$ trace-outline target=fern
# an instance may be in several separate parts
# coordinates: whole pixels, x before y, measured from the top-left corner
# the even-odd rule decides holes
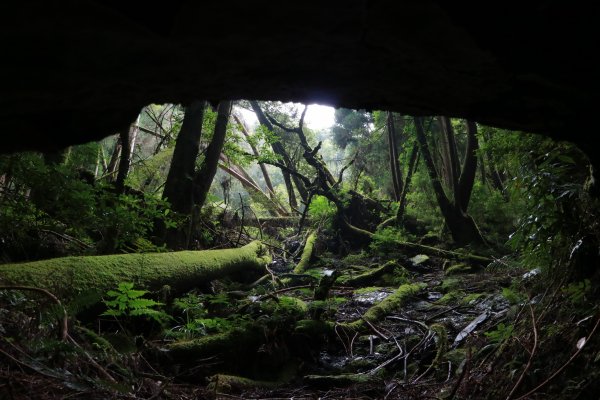
[[[117,318],[137,316],[138,317],[148,317],[155,320],[159,323],[169,318],[167,314],[154,308],[163,304],[151,299],[143,298],[149,291],[143,290],[133,290],[134,284],[123,282],[118,285],[117,290],[110,290],[106,292],[106,296],[113,299],[102,301],[109,308],[100,315],[107,316],[112,316]]]

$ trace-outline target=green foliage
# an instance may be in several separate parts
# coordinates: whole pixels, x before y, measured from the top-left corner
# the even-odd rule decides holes
[[[329,201],[326,197],[319,195],[315,195],[312,200],[310,204],[308,214],[312,221],[319,222],[330,222],[336,213],[336,208],[334,204]]]
[[[551,150],[539,155],[532,151],[528,158],[523,157],[520,172],[511,189],[527,200],[524,210],[524,216],[520,218],[516,231],[512,234],[508,243],[514,250],[520,250],[523,255],[523,263],[530,268],[540,267],[544,272],[551,273],[571,257],[570,252],[576,248],[576,243],[581,237],[582,230],[592,229],[594,217],[587,208],[586,194],[583,189],[583,184],[587,175],[586,160],[575,147],[565,144],[552,144]],[[544,150],[551,144],[539,145]],[[542,144],[546,143],[547,139],[543,139]]]
[[[370,248],[374,253],[385,253],[397,251],[398,247],[397,242],[405,242],[414,240],[414,238],[403,230],[392,227],[385,227],[384,229],[379,229],[374,233]]]
[[[521,294],[511,288],[503,288],[502,291],[502,296],[508,301],[512,304],[518,304],[524,301],[525,297]]]
[[[585,279],[585,280],[577,282],[573,282],[562,288],[562,292],[567,296],[570,302],[576,305],[582,303],[586,299],[586,295],[590,292],[591,288],[591,282],[589,279]]]
[[[499,344],[509,339],[513,335],[514,327],[512,324],[507,325],[503,323],[499,323],[496,329],[485,333],[484,334],[492,343]]]
[[[108,309],[100,315],[107,316],[112,316],[117,318],[128,317],[148,317],[158,322],[162,322],[170,317],[162,311],[154,309],[162,304],[151,299],[143,298],[149,292],[145,290],[133,290],[134,284],[123,282],[118,285],[117,290],[110,290],[106,292],[106,296],[112,300],[102,300]]]

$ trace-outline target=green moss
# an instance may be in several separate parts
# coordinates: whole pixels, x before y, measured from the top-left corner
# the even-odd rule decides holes
[[[218,355],[224,358],[235,359],[250,354],[254,354],[261,341],[261,334],[260,329],[250,326],[235,328],[227,332],[215,334],[195,339],[175,342],[168,345],[167,349],[172,357],[179,362],[186,363],[192,363],[197,360]]]
[[[374,380],[373,376],[366,374],[359,374],[349,373],[351,374],[329,375],[309,375],[304,377],[304,382],[309,385],[315,387],[320,388],[343,387],[352,386],[350,385],[365,383]]]
[[[442,282],[440,286],[441,290],[445,292],[448,292],[455,289],[460,286],[460,282],[459,279],[455,278],[447,278],[442,281]]]
[[[271,315],[285,315],[297,319],[303,318],[308,311],[308,305],[303,300],[289,296],[280,296],[277,300],[267,301],[261,305],[261,310],[265,313]]]
[[[233,249],[198,251],[185,251],[168,253],[126,254],[99,256],[68,257],[25,263],[0,265],[0,276],[4,284],[25,285],[48,288],[63,298],[74,298],[78,293],[93,291],[103,293],[116,287],[120,282],[132,282],[155,291],[167,285],[179,292],[188,290],[199,284],[224,276],[241,275],[254,275],[261,272],[270,259],[261,243],[256,241],[241,248]]]
[[[304,273],[308,268],[310,264],[311,259],[313,256],[314,245],[316,241],[317,237],[317,232],[312,232],[307,238],[306,243],[303,250],[300,261],[294,269],[294,273],[299,274]]]
[[[484,296],[484,294],[482,293],[472,293],[470,294],[465,296],[461,301],[462,304],[467,305],[468,305],[473,302]]]
[[[399,287],[396,291],[379,303],[373,306],[367,310],[361,319],[348,324],[342,324],[344,325],[352,330],[360,330],[363,328],[364,320],[373,323],[382,319],[405,304],[408,299],[426,287],[426,283],[416,283],[414,284],[406,284]]]
[[[437,339],[436,343],[437,349],[435,358],[432,362],[431,366],[437,366],[440,362],[445,353],[448,351],[448,341],[446,328],[441,324],[431,324],[430,328],[436,335]]]
[[[354,290],[353,294],[363,294],[370,293],[383,290],[383,288],[382,287],[374,286],[369,286],[371,287],[366,287]]]
[[[304,335],[309,337],[324,336],[328,336],[334,334],[334,330],[335,324],[327,321],[315,320],[301,320],[297,321],[294,332],[295,334]]]
[[[266,381],[259,381],[243,377],[223,374],[213,375],[209,380],[208,390],[212,392],[231,394],[229,393],[240,393],[249,390],[258,388],[273,389],[281,385],[283,383]]]
[[[408,282],[408,271],[404,268],[394,261],[390,261],[382,266],[360,274],[352,277],[346,276],[339,279],[339,282],[343,285],[359,287],[376,283],[386,286],[398,286]]]
[[[443,297],[436,301],[436,304],[445,304],[452,303],[464,298],[466,294],[462,291],[458,290],[452,290],[445,294]]]
[[[447,276],[473,272],[474,268],[470,265],[465,263],[457,263],[459,264],[454,264],[450,265],[445,271],[445,273]]]

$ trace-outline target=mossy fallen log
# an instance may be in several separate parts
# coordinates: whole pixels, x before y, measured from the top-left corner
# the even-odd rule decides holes
[[[195,339],[175,342],[166,346],[169,356],[179,363],[186,364],[192,364],[199,360],[210,358],[217,356],[221,362],[231,362],[237,359],[239,362],[250,355],[255,354],[263,340],[264,334],[257,326],[247,325],[248,326],[236,327],[226,332],[214,334]]]
[[[407,301],[410,297],[416,294],[426,287],[426,283],[402,284],[396,291],[382,301],[368,309],[360,319],[350,323],[339,324],[344,327],[356,331],[363,331],[366,327],[367,323],[374,323],[379,321],[394,311],[400,309]]]
[[[381,280],[387,280],[386,277],[396,281],[400,284],[406,283],[408,274],[407,270],[394,261],[389,261],[382,266],[373,269],[367,272],[351,277],[343,276],[338,279],[339,283],[344,286],[361,287],[372,285]],[[384,282],[384,284],[388,284],[392,282]]]
[[[68,257],[31,262],[0,265],[0,285],[24,285],[45,288],[62,298],[72,299],[80,293],[96,292],[101,294],[116,287],[121,282],[133,282],[138,286],[157,291],[167,284],[173,293],[180,293],[218,278],[227,277],[252,278],[262,273],[270,258],[261,242],[255,241],[241,248],[199,251],[185,251],[166,253],[132,254]]]
[[[307,238],[305,246],[302,253],[301,258],[299,262],[295,268],[293,272],[296,274],[301,274],[305,272],[309,268],[311,257],[312,259],[314,246],[317,238],[317,232],[312,232]]]
[[[345,373],[347,374],[331,375],[308,375],[303,378],[304,383],[312,387],[323,389],[328,389],[334,387],[341,388],[359,384],[363,384],[380,380],[378,376],[356,373]]]
[[[221,374],[217,374],[210,377],[208,387],[209,392],[222,394],[222,393],[226,394],[241,393],[250,390],[259,388],[266,389],[274,389],[284,384],[284,382],[260,381],[234,375]]]

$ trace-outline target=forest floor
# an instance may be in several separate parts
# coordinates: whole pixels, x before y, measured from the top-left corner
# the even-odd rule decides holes
[[[70,341],[58,341],[50,337],[57,327],[47,323],[36,307],[13,291],[1,291],[0,326],[0,399],[102,398],[147,399],[418,399],[495,398],[495,392],[517,394],[521,380],[514,377],[511,387],[489,387],[498,369],[497,365],[518,356],[506,354],[516,321],[540,298],[524,299],[511,288],[537,279],[537,273],[507,266],[501,259],[485,267],[419,254],[359,252],[341,257],[324,252],[311,258],[310,268],[302,273],[292,273],[301,249],[297,243],[293,251],[278,251],[262,279],[250,286],[224,280],[210,283],[210,294],[194,291],[179,299],[167,302],[171,314],[179,323],[157,329],[157,324],[137,318],[112,321],[104,317],[72,321]],[[522,364],[527,359],[527,354],[518,354]],[[320,288],[325,290],[325,297],[317,297]],[[199,315],[190,317],[195,304]],[[529,337],[520,349],[530,346]]]

